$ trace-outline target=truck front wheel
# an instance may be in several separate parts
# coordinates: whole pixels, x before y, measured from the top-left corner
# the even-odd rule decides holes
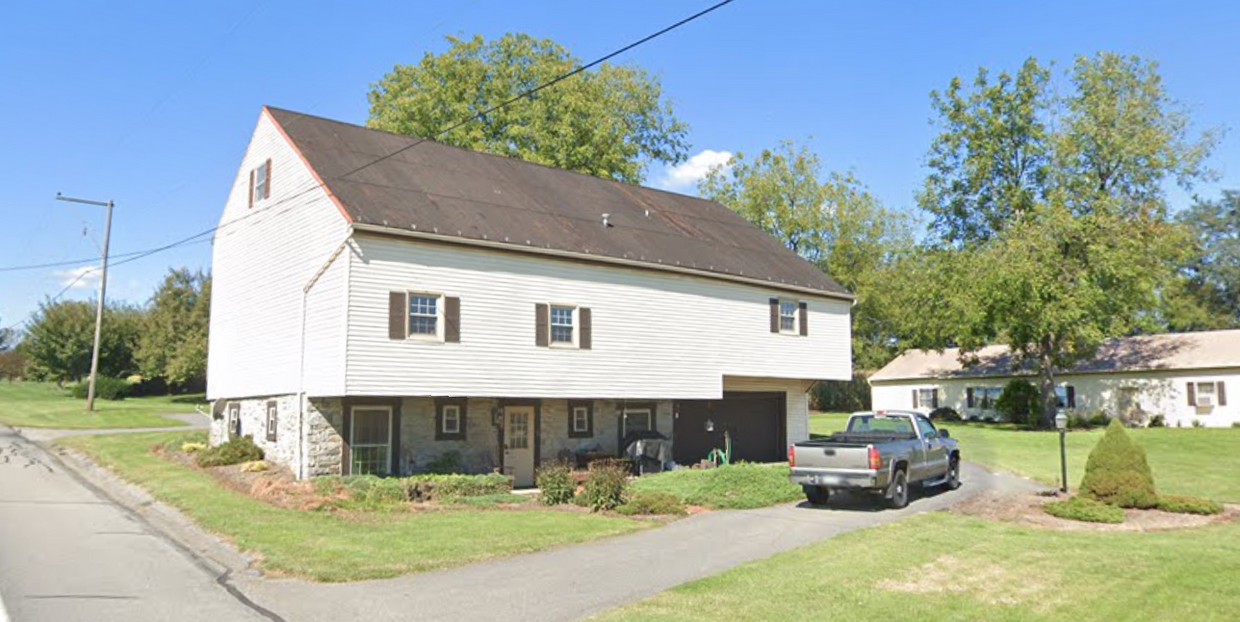
[[[894,475],[888,490],[886,502],[888,506],[893,509],[899,509],[907,506],[909,499],[909,492],[906,472],[899,469]]]
[[[814,506],[826,506],[829,500],[830,492],[827,488],[816,486],[803,486],[803,490],[805,494],[808,503]]]

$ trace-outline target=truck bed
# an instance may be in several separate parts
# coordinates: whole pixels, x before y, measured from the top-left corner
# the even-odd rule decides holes
[[[825,438],[802,442],[796,445],[817,446],[823,446],[831,444],[860,445],[865,445],[899,441],[917,440],[916,433],[905,433],[885,431],[881,432],[836,432]]]

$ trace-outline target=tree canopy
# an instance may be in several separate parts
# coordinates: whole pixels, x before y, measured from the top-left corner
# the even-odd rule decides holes
[[[211,280],[209,276],[182,268],[171,270],[153,296],[148,309],[142,320],[142,329],[135,347],[134,355],[140,371],[145,377],[165,379],[170,385],[181,387],[199,387],[205,383],[207,356]]]
[[[1105,53],[1077,59],[1067,76],[1071,89],[1061,98],[1047,94],[1048,71],[1031,58],[1014,78],[1004,75],[992,86],[984,69],[968,94],[955,79],[945,96],[932,95],[943,131],[930,148],[930,174],[919,202],[933,217],[934,232],[947,246],[923,254],[936,269],[923,272],[926,292],[909,292],[910,302],[928,305],[905,315],[920,346],[939,349],[959,345],[966,363],[978,349],[992,342],[1006,342],[1018,356],[1018,363],[1037,370],[1043,401],[1042,425],[1049,425],[1055,413],[1054,374],[1093,355],[1104,339],[1139,330],[1157,314],[1158,293],[1174,282],[1175,266],[1183,260],[1186,244],[1183,229],[1168,221],[1164,185],[1171,180],[1186,188],[1212,174],[1203,165],[1215,142],[1214,132],[1190,137],[1186,115],[1166,94],[1154,64],[1134,57]]]
[[[1182,277],[1164,297],[1169,303],[1167,322],[1171,328],[1181,330],[1219,329],[1240,326],[1240,191],[1224,191],[1220,199],[1214,200],[1197,200],[1191,208],[1179,214],[1178,220],[1187,230],[1194,244],[1193,250],[1183,268]]]
[[[93,346],[96,306],[94,302],[84,301],[42,302],[27,331],[21,348],[28,362],[28,374],[31,378],[62,382],[77,381],[89,376]],[[104,376],[123,377],[136,371],[133,356],[133,344],[137,341],[141,311],[135,308],[123,305],[107,305],[104,310],[99,359],[99,373]]]
[[[370,88],[370,110],[368,127],[402,134],[430,138],[465,118],[478,118],[436,139],[446,143],[632,183],[641,183],[650,162],[676,164],[687,157],[687,125],[676,117],[657,77],[636,66],[603,64],[490,113],[488,109],[581,66],[581,61],[551,39],[537,39],[527,34],[509,33],[497,39],[447,37],[451,47],[441,54],[426,53],[417,64],[399,64]]]

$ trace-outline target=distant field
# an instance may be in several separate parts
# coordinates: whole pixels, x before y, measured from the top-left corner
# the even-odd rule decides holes
[[[85,412],[85,400],[70,397],[67,390],[59,388],[53,383],[25,382],[0,382],[0,422],[11,426],[78,429],[168,427],[186,425],[182,422],[159,416],[163,414],[194,412],[196,404],[202,403],[202,394],[132,398],[119,401],[95,400],[96,412]]]

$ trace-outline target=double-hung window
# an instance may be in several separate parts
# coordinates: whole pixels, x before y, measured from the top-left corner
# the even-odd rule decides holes
[[[461,419],[460,406],[453,404],[443,406],[441,421],[441,433],[447,435],[455,435],[460,433],[461,427]]]
[[[798,318],[798,304],[794,301],[785,301],[781,300],[779,304],[779,325],[781,333],[798,333],[798,328],[797,324]]]
[[[550,340],[552,344],[571,345],[575,344],[575,336],[574,321],[575,307],[552,305],[550,309]]]
[[[440,328],[439,316],[440,312],[440,296],[432,294],[418,293],[410,293],[408,297],[409,311],[408,318],[409,335],[430,338],[438,337]]]

